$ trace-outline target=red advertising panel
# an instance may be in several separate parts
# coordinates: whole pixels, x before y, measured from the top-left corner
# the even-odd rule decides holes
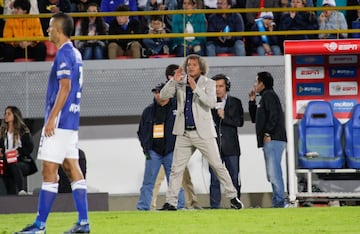
[[[309,101],[316,100],[324,100],[331,103],[335,117],[340,118],[349,118],[352,108],[358,103],[360,103],[359,92],[359,87],[360,71],[359,67],[360,51],[360,40],[317,40],[315,41],[286,41],[284,45],[285,53],[291,54],[291,65],[292,69],[291,73],[293,96],[293,118],[298,119],[302,118],[306,105]]]

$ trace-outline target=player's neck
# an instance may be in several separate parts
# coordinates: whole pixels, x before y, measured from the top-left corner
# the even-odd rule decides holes
[[[58,49],[63,46],[63,44],[67,43],[67,42],[71,40],[67,37],[63,36],[61,36],[56,44],[56,46]]]

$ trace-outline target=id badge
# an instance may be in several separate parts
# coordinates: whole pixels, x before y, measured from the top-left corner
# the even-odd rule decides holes
[[[153,125],[153,138],[163,138],[164,136],[164,124],[157,124]]]

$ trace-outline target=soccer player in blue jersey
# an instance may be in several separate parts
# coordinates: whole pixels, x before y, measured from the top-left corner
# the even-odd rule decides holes
[[[65,233],[90,233],[90,228],[88,220],[87,187],[78,163],[78,135],[80,112],[80,103],[83,79],[83,70],[81,54],[73,45],[70,40],[74,25],[73,20],[69,15],[62,13],[57,13],[51,17],[48,32],[50,41],[54,43],[58,49],[49,77],[46,99],[45,112],[45,123],[40,141],[38,159],[42,160],[42,172],[43,180],[39,196],[37,217],[33,224],[16,233],[25,234],[35,234],[45,233],[45,226],[47,218],[58,191],[58,167],[61,165],[71,181],[72,193],[75,205],[78,212],[78,220],[75,226]]]

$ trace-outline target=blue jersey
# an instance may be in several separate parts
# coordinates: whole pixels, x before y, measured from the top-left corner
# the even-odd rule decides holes
[[[56,119],[56,128],[75,130],[79,130],[80,110],[80,103],[82,90],[83,76],[83,67],[81,54],[73,45],[70,41],[63,44],[59,49],[54,60],[49,77],[46,97],[45,110],[45,124],[55,103],[59,89],[60,79],[71,79],[71,89],[68,97],[62,109]]]

